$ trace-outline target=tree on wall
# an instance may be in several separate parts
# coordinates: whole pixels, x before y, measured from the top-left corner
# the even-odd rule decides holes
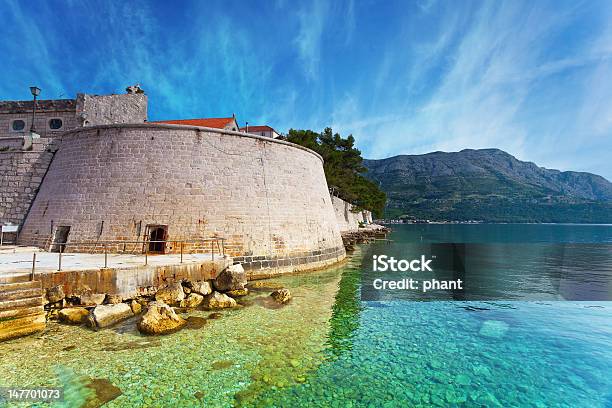
[[[328,185],[335,187],[337,195],[346,201],[350,202],[360,209],[370,210],[377,217],[381,217],[386,203],[386,194],[379,189],[377,185],[363,176],[366,169],[362,164],[363,160],[361,153],[354,145],[355,140],[351,134],[344,139],[337,133],[333,133],[331,128],[327,128],[320,134],[311,130],[289,130],[288,134],[282,137],[286,141],[306,147],[318,153],[323,157],[325,174]]]

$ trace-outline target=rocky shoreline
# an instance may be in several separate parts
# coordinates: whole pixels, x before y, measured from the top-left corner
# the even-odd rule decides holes
[[[347,231],[341,233],[342,238],[345,249],[349,253],[354,251],[354,246],[358,244],[368,243],[380,240],[391,242],[387,240],[387,236],[391,231],[391,229],[387,227],[375,224],[371,224],[354,231]]]
[[[95,330],[107,328],[135,316],[139,317],[136,326],[143,335],[162,335],[176,332],[186,326],[189,318],[183,316],[193,310],[214,310],[239,307],[238,299],[249,294],[249,286],[244,269],[239,263],[226,268],[214,280],[192,281],[185,279],[174,281],[168,281],[161,287],[150,287],[141,295],[128,298],[113,294],[93,293],[87,291],[79,295],[66,296],[61,285],[55,286],[46,290],[45,299],[45,308],[47,320],[57,320],[62,324],[83,325]],[[270,295],[271,300],[280,306],[289,302],[293,296],[287,288],[276,288]],[[259,290],[272,289],[255,283],[253,286]]]

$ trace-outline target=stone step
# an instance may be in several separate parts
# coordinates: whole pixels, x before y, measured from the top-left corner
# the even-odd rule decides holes
[[[32,317],[31,316],[20,318],[5,322],[0,322],[0,342],[3,341],[24,336],[43,331],[46,326],[46,320],[44,314]]]
[[[0,320],[0,331],[11,329],[18,329],[22,327],[37,323],[41,321],[44,323],[46,322],[46,318],[43,312],[39,314],[12,318],[8,318]]]
[[[31,307],[26,307],[8,310],[4,310],[0,311],[0,321],[8,318],[23,317],[37,314],[44,313],[44,306],[33,306]]]
[[[0,284],[0,295],[6,292],[10,292],[15,290],[30,289],[42,289],[41,281],[25,281],[27,282],[8,283],[4,284]]]
[[[38,296],[42,297],[42,289],[38,288],[33,288],[29,289],[23,289],[15,290],[8,292],[0,292],[0,302],[5,301],[11,300],[15,300],[29,298]]]
[[[27,307],[39,306],[43,306],[43,300],[42,296],[35,296],[35,297],[13,300],[0,301],[0,311],[6,310],[10,310]]]

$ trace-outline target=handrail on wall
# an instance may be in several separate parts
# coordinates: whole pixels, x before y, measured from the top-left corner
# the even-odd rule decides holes
[[[126,244],[135,244],[134,249],[142,243],[144,254],[144,264],[148,266],[149,244],[154,243],[163,243],[180,244],[180,263],[183,263],[184,248],[185,244],[202,244],[203,249],[207,248],[206,243],[210,242],[210,252],[212,256],[212,262],[215,258],[215,245],[220,255],[225,257],[225,238],[217,237],[209,238],[195,240],[135,240],[131,241],[125,240],[118,240],[98,241],[92,242],[88,241],[82,242],[56,243],[52,245],[59,247],[58,258],[58,271],[62,271],[62,255],[65,251],[66,247],[71,246],[89,246],[93,247],[92,254],[98,247],[102,246],[104,253],[104,268],[108,267],[109,245],[123,245],[123,251],[110,253],[126,253]],[[35,270],[35,258],[34,256],[31,276],[33,280]],[[159,252],[152,252],[156,254]],[[130,252],[134,253],[134,250]]]

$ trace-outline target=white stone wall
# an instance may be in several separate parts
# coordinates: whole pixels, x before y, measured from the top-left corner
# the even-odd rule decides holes
[[[371,211],[363,211],[353,212],[353,205],[335,196],[331,196],[333,206],[339,230],[342,232],[354,231],[359,228],[360,223],[363,223],[367,224],[372,223]]]
[[[48,245],[51,234],[50,225],[71,227],[68,242],[104,240],[127,240],[142,239],[146,224],[168,225],[168,239],[193,239],[217,236],[226,238],[228,254],[249,257],[245,262],[258,262],[260,267],[286,266],[286,262],[312,263],[343,258],[345,254],[323,170],[321,158],[309,150],[283,142],[238,133],[186,126],[142,124],[107,126],[79,129],[66,134],[38,194],[20,235],[21,244]]]

